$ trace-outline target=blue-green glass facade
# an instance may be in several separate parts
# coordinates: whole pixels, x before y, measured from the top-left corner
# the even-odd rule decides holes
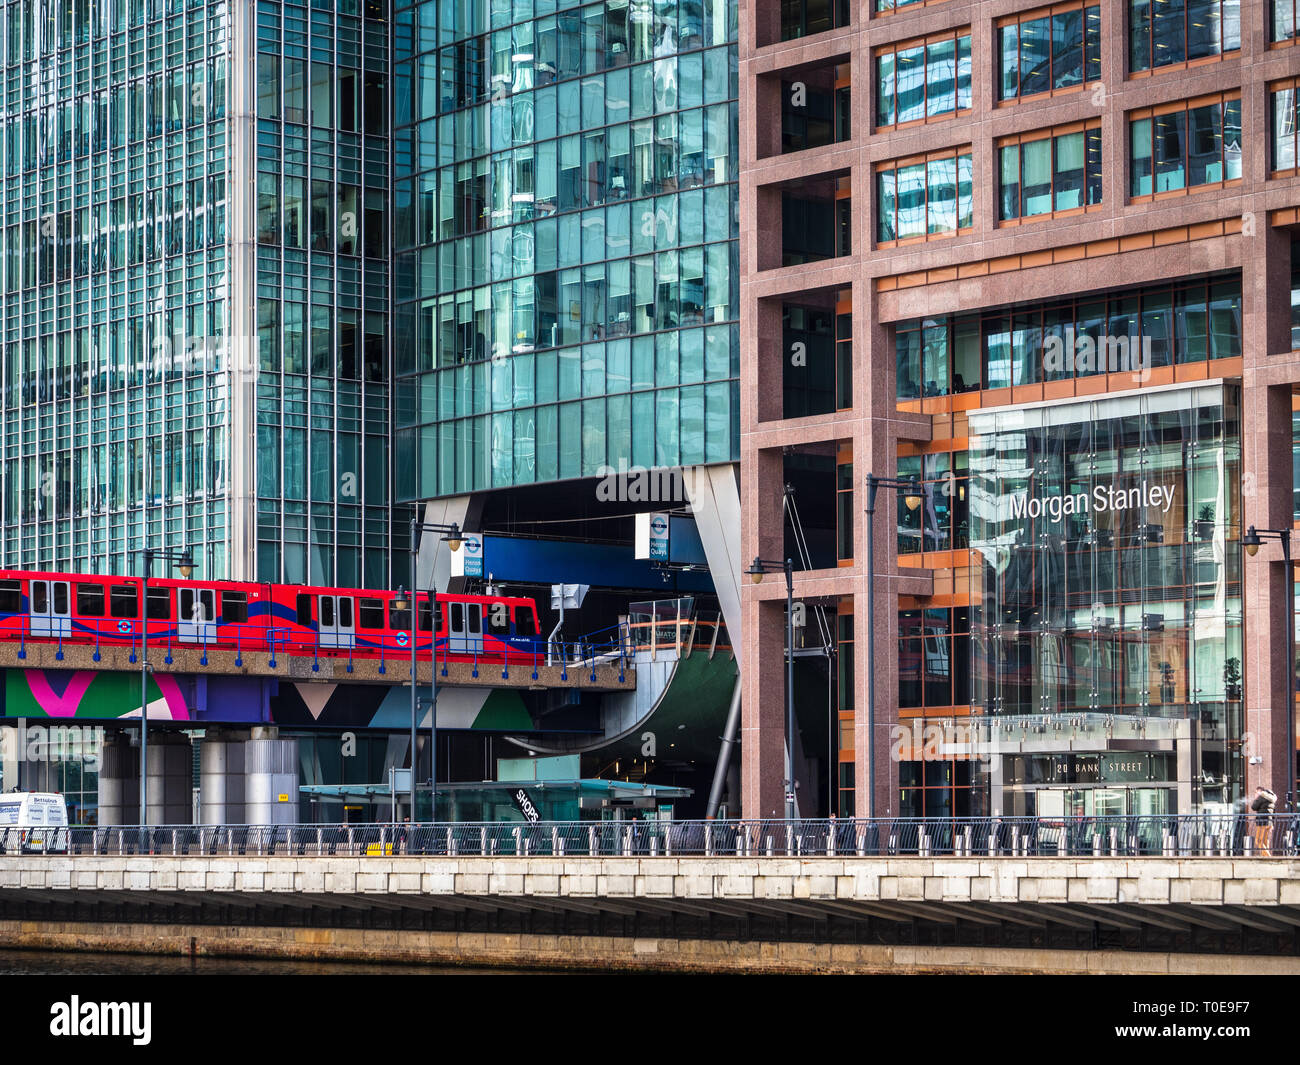
[[[4,388],[0,419],[3,565],[127,571],[143,543],[194,543],[204,572],[222,576],[228,565],[230,415],[227,223],[230,185],[227,106],[228,11],[225,2],[16,0],[0,7],[0,46],[3,50],[0,207],[3,274],[0,335]]]
[[[344,0],[338,5],[187,0],[17,0],[0,6],[3,83],[2,310],[0,314],[3,565],[130,572],[143,545],[194,545],[201,576],[349,585],[387,583],[390,496],[389,75],[391,20],[383,0]]]
[[[395,496],[410,500],[595,475],[602,466],[658,466],[731,461],[738,457],[737,65],[735,45],[737,8],[724,0],[613,0],[578,6],[555,0],[427,2],[394,11],[394,194]]]
[[[378,586],[388,582],[390,358],[389,257],[389,19],[383,2],[352,0],[311,6],[263,1],[256,5],[256,291],[259,364],[256,391],[257,576],[263,580],[347,586]]]

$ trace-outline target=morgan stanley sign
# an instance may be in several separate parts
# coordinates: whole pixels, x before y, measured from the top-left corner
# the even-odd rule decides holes
[[[1096,485],[1090,494],[1085,492],[1031,499],[1025,491],[1010,495],[1010,514],[1013,519],[1035,519],[1046,516],[1054,524],[1069,515],[1114,512],[1136,508],[1157,509],[1163,514],[1167,514],[1172,504],[1175,492],[1174,486],[1152,485],[1145,481],[1139,485],[1125,490],[1109,485]]]

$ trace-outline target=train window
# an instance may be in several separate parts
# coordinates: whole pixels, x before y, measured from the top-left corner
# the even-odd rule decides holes
[[[460,633],[464,633],[464,604],[455,602],[450,605],[450,627],[452,632]]]
[[[16,580],[0,581],[0,612],[15,614],[21,612],[21,583]]]
[[[188,621],[195,624],[214,621],[215,617],[215,592],[209,589],[182,589],[180,595],[180,611],[179,620]],[[150,588],[150,617],[159,616],[154,614],[153,591]],[[165,613],[160,616],[167,617]]]
[[[222,621],[229,624],[242,624],[248,621],[247,593],[243,592],[223,591],[222,596]]]
[[[418,602],[418,629],[425,632],[431,631],[431,622],[432,618],[431,605],[428,599],[424,598]]]
[[[373,598],[361,598],[358,603],[358,618],[360,627],[370,629],[384,629],[384,616],[382,600]]]
[[[411,612],[409,606],[405,608],[398,608],[393,600],[389,602],[389,611],[390,627],[395,630],[406,630],[410,628],[411,620]]]
[[[350,629],[353,627],[353,602],[351,597],[339,597],[337,601],[338,607],[338,624],[341,628]]]
[[[31,585],[31,608],[33,614],[48,614],[48,583],[44,581],[33,581]]]
[[[77,585],[76,598],[78,615],[85,617],[103,617],[105,608],[105,599],[103,587],[99,585],[82,583]]]
[[[515,627],[516,635],[523,636],[533,636],[537,635],[534,611],[531,606],[517,606],[515,610]]]
[[[115,585],[110,588],[109,600],[110,604],[110,616],[114,618],[135,618],[139,617],[138,590],[134,585]]]
[[[508,605],[500,602],[486,604],[487,627],[489,634],[498,637],[508,636],[510,632],[509,609]]]
[[[468,617],[468,633],[472,635],[477,635],[481,633],[481,604],[470,604],[467,611]]]
[[[58,615],[67,615],[69,611],[69,604],[68,583],[65,581],[57,581],[53,583],[54,613]]]
[[[147,591],[147,615],[149,619],[166,620],[171,618],[170,605],[170,595],[168,589],[151,587]]]
[[[335,624],[334,615],[334,598],[330,596],[321,596],[319,599],[320,621],[322,628],[328,627],[332,628]]]
[[[299,593],[296,598],[296,621],[298,625],[311,626],[313,619],[312,601],[313,597],[309,594]]]

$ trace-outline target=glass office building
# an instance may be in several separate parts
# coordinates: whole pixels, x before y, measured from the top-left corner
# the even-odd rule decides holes
[[[390,395],[389,20],[385,0],[345,0],[337,5],[258,3],[256,34],[256,294],[259,368],[256,392],[257,577],[270,581],[374,587],[389,584],[390,512],[389,425]]]
[[[721,0],[612,0],[579,6],[555,0],[436,3],[431,1],[396,10],[394,74],[395,496],[408,501],[596,475],[601,466],[667,466],[732,461],[738,457],[738,346],[736,6]]]
[[[147,542],[194,543],[208,571],[224,571],[229,506],[230,395],[222,348],[229,335],[227,46],[229,30],[224,4],[61,4],[27,0],[4,6],[4,143],[4,296],[0,343],[3,354],[3,561],[5,565],[125,569],[132,552]]]
[[[350,583],[385,581],[388,488],[387,85],[389,23],[383,5],[359,1],[323,10],[298,5],[149,0],[17,0],[1,7],[3,49],[3,313],[0,318],[3,389],[0,472],[3,565],[129,572],[142,546],[194,546],[202,576]]]
[[[1233,801],[1242,795],[1242,620],[1240,532],[1240,391],[1230,384],[1210,384],[1142,390],[1103,398],[981,411],[970,416],[970,512],[972,559],[970,704],[1002,762],[993,783],[992,805],[1006,813],[1162,813]]]

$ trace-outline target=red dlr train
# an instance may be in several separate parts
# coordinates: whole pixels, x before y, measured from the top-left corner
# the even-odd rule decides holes
[[[312,655],[389,657],[409,655],[413,634],[417,652],[427,654],[436,633],[438,659],[488,658],[500,661],[531,661],[545,647],[539,633],[536,604],[531,598],[421,593],[416,599],[416,632],[412,634],[410,596],[400,608],[398,593],[390,591],[232,582],[149,578],[147,585],[146,619],[141,616],[141,578],[134,577],[0,570],[0,640],[55,639],[76,643],[137,644],[145,631],[149,646],[196,645]]]

